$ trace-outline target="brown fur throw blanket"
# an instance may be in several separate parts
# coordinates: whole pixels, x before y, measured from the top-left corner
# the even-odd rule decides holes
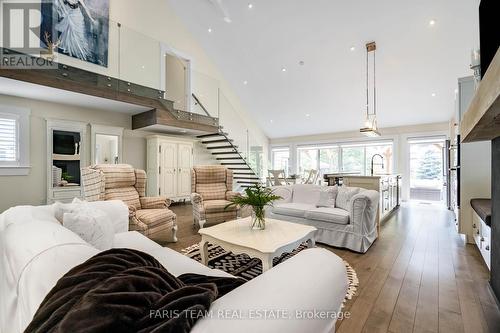
[[[169,273],[158,261],[148,254],[133,249],[112,249],[96,255],[80,265],[73,268],[61,278],[45,298],[25,332],[59,332],[63,333],[74,332],[189,332],[195,322],[205,314],[214,300],[244,283],[243,279],[233,278],[212,277],[194,274],[186,274],[176,277]]]

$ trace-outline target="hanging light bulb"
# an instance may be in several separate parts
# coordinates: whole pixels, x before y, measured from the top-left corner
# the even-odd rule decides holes
[[[371,42],[366,44],[367,55],[366,58],[366,117],[364,127],[360,129],[360,132],[365,135],[371,137],[376,137],[381,136],[377,129],[376,108],[376,91],[375,60],[376,42]],[[368,74],[369,72],[368,59],[370,52],[373,52],[373,113],[370,113],[369,105],[369,78]]]

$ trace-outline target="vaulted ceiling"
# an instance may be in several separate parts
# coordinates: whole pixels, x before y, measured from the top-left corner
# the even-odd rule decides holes
[[[167,0],[175,12],[217,65],[227,79],[247,110],[270,138],[356,130],[363,124],[365,103],[365,43],[371,41],[377,42],[377,107],[379,127],[386,127],[448,121],[454,112],[457,78],[473,74],[469,68],[471,50],[478,45],[478,0],[472,0],[292,0]]]

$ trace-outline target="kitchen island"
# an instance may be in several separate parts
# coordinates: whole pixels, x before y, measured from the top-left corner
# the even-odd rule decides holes
[[[393,174],[389,175],[357,176],[354,175],[350,176],[345,176],[341,179],[344,186],[355,187],[359,187],[372,190],[376,190],[380,193],[379,206],[379,211],[377,215],[377,223],[378,231],[380,228],[380,222],[387,218],[388,216],[400,206],[401,198],[401,175],[397,174]]]

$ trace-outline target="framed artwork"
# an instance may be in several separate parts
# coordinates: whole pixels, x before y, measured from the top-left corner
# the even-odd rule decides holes
[[[108,66],[109,19],[109,0],[54,0],[47,2],[42,2],[41,7],[42,18],[41,31],[40,35],[42,47],[56,47],[58,53],[62,54],[105,67]]]

